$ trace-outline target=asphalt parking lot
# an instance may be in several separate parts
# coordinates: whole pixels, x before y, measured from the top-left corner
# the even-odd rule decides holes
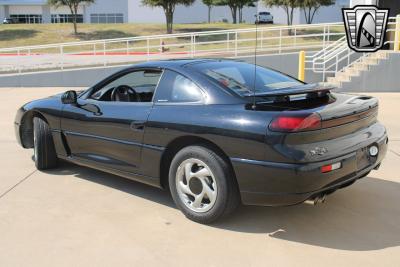
[[[230,218],[211,226],[200,225],[186,219],[175,207],[169,195],[161,190],[101,172],[64,163],[59,169],[48,172],[36,172],[32,158],[33,150],[25,150],[18,146],[14,136],[13,122],[16,109],[27,101],[60,92],[67,89],[31,88],[0,88],[0,129],[0,266],[284,266],[400,266],[400,173],[397,169],[400,165],[400,94],[373,94],[381,100],[380,119],[387,126],[390,138],[388,155],[381,168],[348,188],[341,190],[330,196],[325,204],[314,206],[302,205],[278,208],[258,207],[242,207]]]

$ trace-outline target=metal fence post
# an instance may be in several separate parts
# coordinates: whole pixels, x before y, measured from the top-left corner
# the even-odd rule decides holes
[[[22,64],[18,64],[18,73],[21,74],[22,70]],[[21,61],[20,53],[20,49],[18,49],[17,52],[18,58],[19,60],[17,61]]]
[[[279,45],[279,54],[281,54],[282,48],[282,28],[280,28],[280,32]]]
[[[193,49],[194,51],[193,43],[194,45],[194,35],[192,32],[191,37],[191,49],[190,54],[191,52],[191,57],[192,59],[194,55],[193,51],[194,53]]]
[[[230,49],[230,43],[229,45],[230,40],[229,31],[227,34],[227,51],[231,50]]]
[[[295,26],[294,31],[294,46],[297,47],[297,29]]]
[[[147,61],[149,61],[150,51],[149,43],[150,41],[148,37],[147,40]]]
[[[328,33],[327,34],[327,40],[329,46],[330,40],[330,25],[328,25],[327,29]]]
[[[263,33],[264,33],[263,29],[261,29],[261,32],[260,45],[261,50],[263,47],[263,41],[264,37]]]
[[[235,57],[237,57],[238,53],[237,48],[238,50],[238,34],[236,30],[235,35]]]
[[[338,53],[336,56],[336,60],[335,73],[339,72],[338,71],[338,66],[339,62]]]
[[[104,67],[107,66],[107,61],[105,55],[106,57],[106,41],[104,41],[103,44],[103,53],[104,59],[103,57],[104,63]]]
[[[129,55],[129,40],[127,40],[126,43],[126,51],[127,53],[125,54]]]
[[[60,46],[60,50],[61,62],[61,70],[65,69],[64,68],[63,64],[64,66],[64,51],[63,46]]]
[[[193,35],[193,57],[195,57],[196,53],[196,35]]]
[[[326,74],[326,48],[325,50],[326,44],[326,25],[324,25],[323,38],[323,82],[325,82]]]

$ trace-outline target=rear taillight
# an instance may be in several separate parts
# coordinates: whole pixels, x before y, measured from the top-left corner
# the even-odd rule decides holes
[[[313,114],[292,115],[284,114],[280,115],[273,119],[269,126],[270,131],[287,132],[297,132],[314,130],[321,129],[321,119],[318,114],[312,113]]]

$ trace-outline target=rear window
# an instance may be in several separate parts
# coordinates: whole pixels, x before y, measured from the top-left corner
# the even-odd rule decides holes
[[[203,100],[203,94],[201,90],[194,82],[187,78],[173,71],[166,70],[159,85],[157,90],[156,101],[159,102],[173,102],[177,103],[182,102],[199,102]]]
[[[260,12],[259,15],[270,15],[270,12]]]
[[[264,92],[269,92],[272,90],[277,90],[302,85],[303,83],[293,78],[282,73],[251,64],[238,62],[211,62],[209,63],[202,63],[193,65],[195,68],[208,77],[223,86],[232,90],[242,96],[248,96],[253,94],[255,89],[255,94],[261,94]]]

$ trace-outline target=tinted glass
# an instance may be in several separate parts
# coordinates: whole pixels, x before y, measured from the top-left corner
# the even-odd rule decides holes
[[[134,89],[136,93],[141,95],[142,102],[151,102],[153,94],[157,86],[161,76],[162,72],[158,70],[139,70],[141,71],[136,71],[125,74],[111,82],[107,84],[93,94],[91,98],[98,100],[107,100],[111,94],[112,90],[118,86],[122,85],[126,85]]]
[[[277,90],[300,85],[303,83],[289,76],[283,74],[279,72],[264,68],[259,66],[255,67],[254,65],[240,62],[212,62],[208,63],[202,63],[193,65],[193,67],[221,85],[234,91],[240,95],[246,96],[254,93],[254,87],[257,94],[261,94],[273,90]],[[255,77],[255,72],[256,74],[256,80]]]
[[[157,90],[157,94],[156,99],[157,102],[198,102],[202,100],[203,96],[202,92],[197,85],[187,78],[173,71],[166,70],[163,75],[162,79]]]
[[[150,88],[154,91],[154,90],[157,85],[161,75],[161,71],[152,71],[145,70],[141,71],[137,71],[129,73],[113,81],[107,85],[105,87],[109,88],[114,87],[121,85],[127,85],[136,89],[145,88],[145,87]]]

